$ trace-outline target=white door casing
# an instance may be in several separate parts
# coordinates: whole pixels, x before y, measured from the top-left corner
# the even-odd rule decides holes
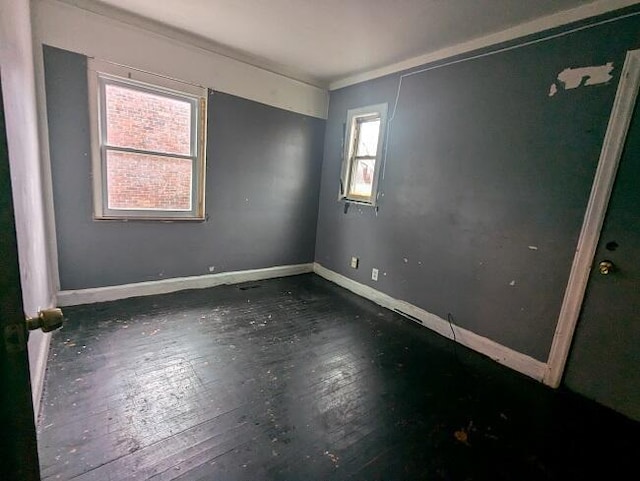
[[[561,308],[547,363],[547,369],[543,378],[544,383],[555,388],[561,383],[575,330],[582,306],[592,265],[617,172],[640,86],[640,50],[628,51],[626,57],[604,140],[591,192],[578,241],[566,291]]]

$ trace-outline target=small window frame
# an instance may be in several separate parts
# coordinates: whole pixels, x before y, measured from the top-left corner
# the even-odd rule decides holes
[[[207,109],[208,89],[135,69],[95,59],[89,59],[88,66],[89,105],[92,154],[93,214],[95,220],[121,220],[200,221],[205,220],[205,188]],[[106,138],[105,86],[118,85],[137,91],[155,94],[163,97],[188,101],[192,106],[191,155],[168,154],[161,151],[107,146]],[[108,150],[163,156],[173,158],[191,159],[192,164],[191,210],[139,209],[113,209],[108,207],[107,190],[106,154]]]
[[[365,205],[377,206],[379,180],[386,137],[388,103],[383,103],[349,110],[348,109],[345,126],[343,153],[343,159],[341,172],[339,200]],[[375,160],[371,196],[364,196],[350,193],[351,179],[355,166],[357,141],[360,127],[364,122],[380,119],[379,134],[376,155],[367,157]]]

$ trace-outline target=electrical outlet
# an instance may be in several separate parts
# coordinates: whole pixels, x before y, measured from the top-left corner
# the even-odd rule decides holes
[[[372,274],[371,276],[372,280],[377,281],[378,279],[378,270],[377,268],[373,268],[372,270]]]
[[[357,257],[352,257],[351,260],[351,267],[355,269],[357,269],[358,268],[359,260]]]

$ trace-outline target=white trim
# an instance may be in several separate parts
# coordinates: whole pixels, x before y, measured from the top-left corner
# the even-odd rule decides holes
[[[539,381],[541,381],[546,369],[546,364],[527,355],[520,353],[489,339],[453,324],[450,325],[448,321],[439,317],[405,301],[396,299],[373,288],[357,282],[322,266],[318,263],[314,263],[313,271],[320,276],[365,298],[370,300],[383,307],[404,314],[421,322],[424,326],[449,339],[454,340],[452,329],[455,333],[455,340],[459,343],[494,360],[499,363]]]
[[[75,290],[67,290],[58,292],[58,306],[69,306],[117,300],[133,297],[146,296],[168,293],[189,289],[199,289],[228,284],[234,284],[295,275],[313,272],[313,263],[281,266],[249,270],[226,272],[199,276],[183,277],[113,286]]]
[[[553,387],[558,387],[561,382],[576,326],[580,313],[591,269],[614,182],[640,87],[640,50],[635,50],[627,53],[603,145],[574,258],[569,279],[547,363],[548,369],[542,382]]]
[[[92,168],[93,202],[94,219],[137,219],[178,221],[183,220],[205,220],[206,162],[207,114],[208,90],[202,87],[105,61],[89,58],[87,64],[90,126],[92,154],[91,159]],[[191,148],[195,150],[190,152],[189,159],[192,164],[191,193],[191,209],[187,211],[172,211],[148,209],[115,210],[108,207],[106,180],[106,151],[112,147],[106,144],[105,84],[125,86],[129,88],[162,96],[167,95],[189,103],[192,110],[191,137],[192,141]],[[140,152],[176,157],[173,155],[141,149]]]
[[[53,197],[53,186],[51,169],[46,89],[44,66],[44,58],[42,45],[38,43],[34,28],[34,65],[38,122],[38,129],[40,145],[40,164],[42,176],[42,192],[44,204],[46,243],[48,263],[48,274],[53,289],[50,306],[57,306],[56,294],[60,287],[55,213]]]
[[[208,92],[206,87],[189,83],[177,78],[171,78],[154,73],[140,70],[134,67],[127,66],[95,58],[89,58],[87,64],[87,69],[93,74],[105,74],[128,81],[133,83],[169,91],[178,95],[187,95],[198,98],[207,96]]]
[[[594,2],[533,20],[504,30],[415,57],[386,66],[353,75],[331,82],[329,86],[330,91],[335,90],[413,68],[509,41],[579,21],[639,3],[640,0],[599,0]]]
[[[30,333],[29,343],[28,344],[29,352],[32,399],[34,411],[34,416],[37,424],[39,415],[43,391],[51,338],[51,334],[39,331],[35,331]],[[38,340],[34,340],[31,336],[38,336]]]
[[[103,161],[100,148],[101,140],[100,101],[100,91],[98,75],[98,71],[92,67],[94,59],[88,59],[87,64],[87,84],[89,115],[89,125],[91,152],[91,177],[93,205],[93,213],[94,219],[101,217],[103,206],[103,176],[102,171]]]
[[[54,0],[40,0],[33,3],[33,23],[37,48],[44,44],[123,65],[181,80],[286,110],[323,119],[327,118],[329,96],[326,90],[212,51],[190,41],[191,37],[173,38],[167,30],[164,34],[149,30],[140,25],[127,22]]]
[[[339,200],[343,200],[347,202],[354,202],[364,205],[376,206],[377,202],[378,187],[381,167],[383,151],[386,147],[386,133],[388,126],[387,117],[388,107],[388,103],[384,103],[358,108],[347,110],[344,136],[344,146],[342,154],[342,165],[341,170]],[[353,164],[356,146],[354,145],[356,130],[357,119],[370,116],[378,116],[380,123],[378,141],[374,166],[374,172],[372,190],[368,200],[363,198],[349,197],[351,186],[351,178],[353,174]]]
[[[58,0],[61,2],[77,8],[113,19],[132,26],[199,47],[212,53],[233,59],[288,78],[321,88],[327,88],[326,83],[315,77],[290,65],[286,65],[264,59],[219,43],[208,38],[137,14],[96,0]]]

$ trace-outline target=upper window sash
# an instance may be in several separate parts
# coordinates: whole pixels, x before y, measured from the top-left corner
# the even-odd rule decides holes
[[[157,75],[95,59],[89,59],[88,73],[92,152],[94,218],[101,219],[200,220],[204,219],[206,128],[206,110],[208,89]],[[125,87],[133,90],[189,102],[191,110],[190,148],[187,155],[159,150],[118,145],[112,145],[107,142],[106,119],[104,110],[105,102],[105,87],[112,84]],[[109,209],[107,199],[106,178],[106,155],[107,151],[188,159],[192,161],[191,210],[142,209]]]
[[[192,157],[198,157],[198,131],[199,103],[201,98],[190,94],[184,94],[165,89],[99,72],[97,72],[100,92],[100,115],[99,123],[100,131],[100,139],[101,145],[113,149],[128,150],[163,155]],[[190,105],[190,140],[189,151],[187,154],[165,150],[157,150],[146,148],[136,148],[131,146],[111,144],[108,141],[108,135],[107,114],[106,109],[101,109],[101,106],[107,106],[106,91],[107,86],[114,86],[152,95],[160,95],[164,98],[171,99],[187,103]]]

